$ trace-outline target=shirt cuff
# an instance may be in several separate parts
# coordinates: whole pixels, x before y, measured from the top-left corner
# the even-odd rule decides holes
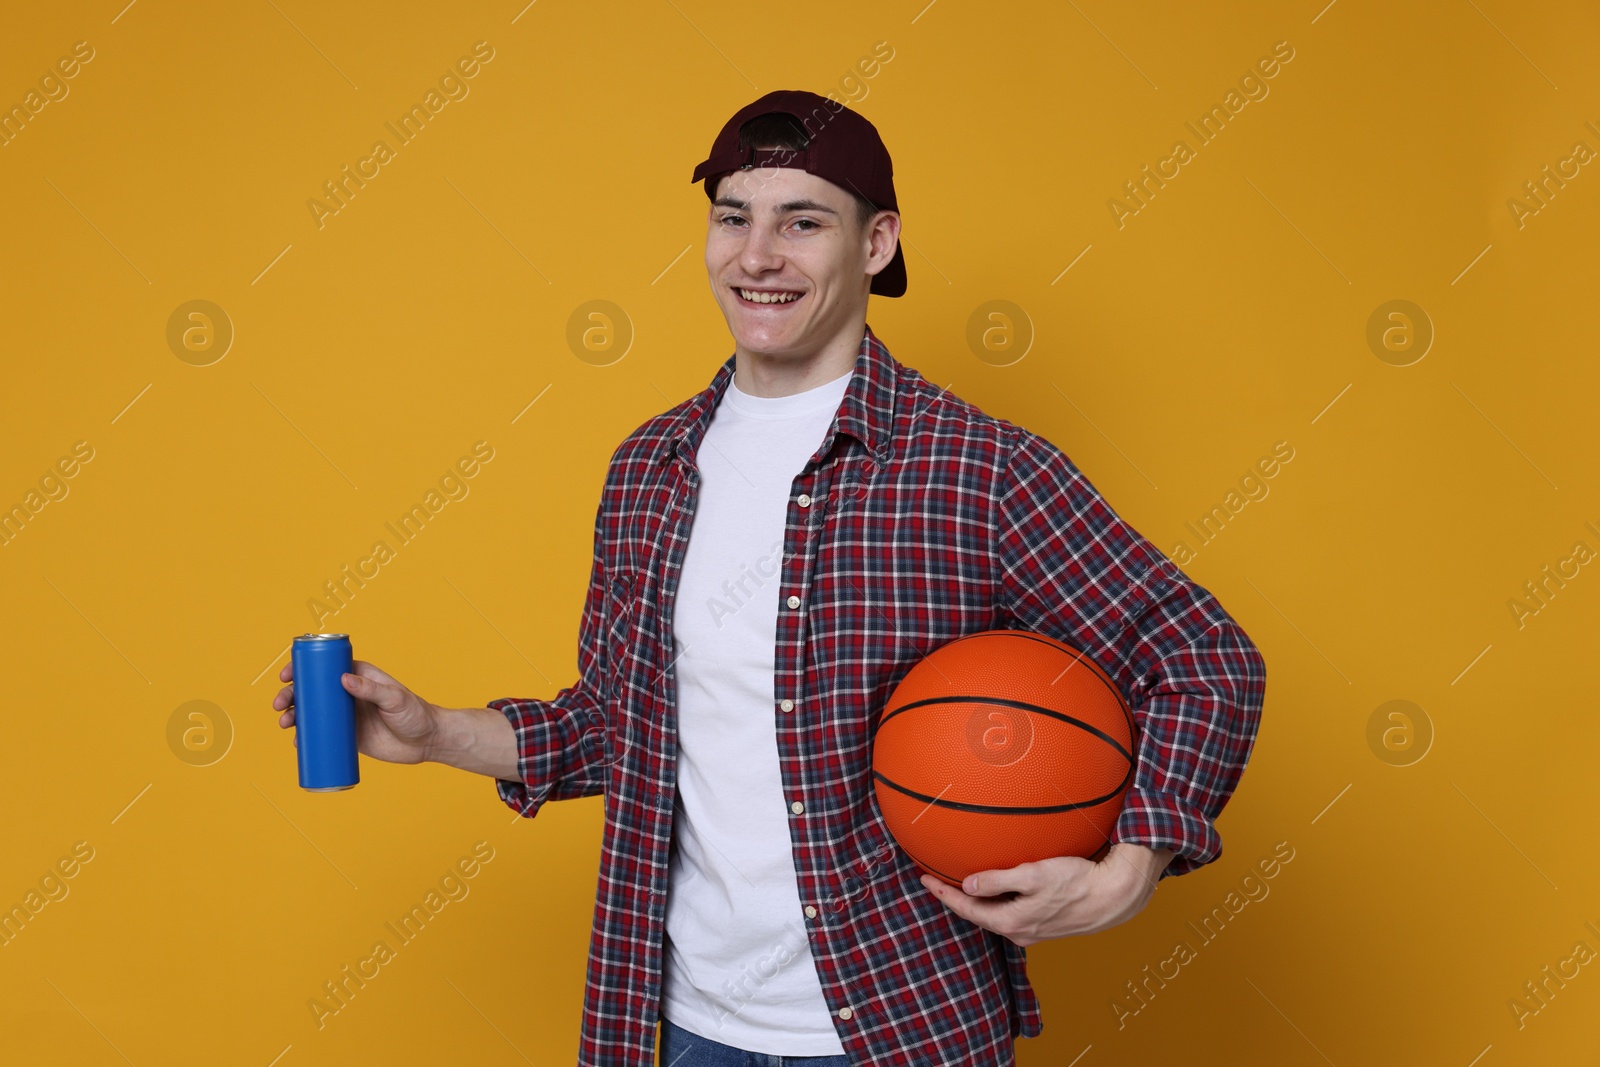
[[[526,758],[529,742],[529,733],[536,727],[538,702],[506,698],[492,701],[486,706],[502,712],[515,731],[518,756],[518,773],[524,775],[528,773]],[[522,816],[532,818],[543,804],[543,798],[535,797],[525,782],[521,780],[496,779],[495,784],[500,799]]]
[[[1124,842],[1154,848],[1171,848],[1175,855],[1157,879],[1185,874],[1219,857],[1222,849],[1221,838],[1204,812],[1173,794],[1141,787],[1133,787],[1125,794],[1122,811],[1112,834],[1113,843]]]

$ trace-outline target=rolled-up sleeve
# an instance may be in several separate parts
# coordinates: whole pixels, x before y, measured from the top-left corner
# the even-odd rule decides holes
[[[549,699],[505,698],[490,701],[487,706],[503,713],[516,733],[519,781],[495,779],[500,799],[525,817],[533,817],[546,800],[570,799],[602,793],[607,780],[606,749],[606,716],[602,682],[606,669],[606,642],[603,630],[607,598],[607,574],[603,563],[604,503],[596,512],[594,554],[580,625],[577,660],[579,681]]]
[[[1189,578],[1114,511],[1064,453],[1039,435],[1021,429],[1001,480],[996,519],[1000,586],[1005,607],[1021,627],[1055,637],[1086,653],[1115,680],[1132,710],[1139,733],[1136,771],[1111,839],[1175,851],[1162,876],[1182,875],[1219,857],[1223,845],[1214,823],[1236,787],[1253,748],[1264,697],[1265,665],[1258,649],[1209,591]]]

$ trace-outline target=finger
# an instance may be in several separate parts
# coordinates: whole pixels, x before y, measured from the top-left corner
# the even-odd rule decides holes
[[[290,685],[284,687],[275,697],[272,704],[273,708],[280,710],[289,707],[293,704],[293,695],[294,687]]]
[[[1040,884],[1038,865],[1034,863],[1026,863],[1014,868],[980,871],[968,876],[963,881],[962,890],[969,895],[979,897],[995,897],[1010,892],[1028,893],[1037,890]]]
[[[293,671],[292,660],[280,670],[279,676],[280,680],[285,682],[292,681]]]
[[[1097,863],[1075,856],[1062,856],[1023,864],[1011,869],[978,872],[968,878],[963,888],[975,896],[996,897],[1011,893],[1035,895],[1094,876],[1099,869]]]
[[[989,903],[967,895],[962,888],[952,886],[937,877],[927,874],[923,874],[919,876],[922,883],[931,893],[963,914],[959,909],[964,908],[970,909],[978,903]]]
[[[379,668],[369,662],[361,660],[355,660],[352,667],[353,673],[361,677],[392,685],[399,685],[398,681]]]
[[[394,711],[403,705],[404,691],[397,683],[359,674],[345,673],[340,678],[347,691],[355,697],[369,701],[385,711]]]
[[[984,925],[978,922],[976,903],[968,897],[960,890],[947,885],[935,877],[926,874],[921,876],[922,884],[948,907],[959,916],[978,925]]]
[[[280,716],[279,721],[280,728],[288,728],[294,725],[294,711],[291,709],[286,711]]]

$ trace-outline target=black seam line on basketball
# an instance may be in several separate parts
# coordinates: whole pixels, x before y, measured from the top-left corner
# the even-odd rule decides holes
[[[1015,639],[1020,638],[1046,645],[1054,651],[1068,653],[1070,657],[1091,669],[1091,673],[1114,693],[1118,693],[1115,687],[1111,685],[1103,668],[1085,653],[1057,639],[1027,631],[1007,630],[979,632],[968,636],[969,638],[982,637]]]
[[[1072,663],[1085,665],[1111,696],[1117,697],[1117,703],[1122,709],[1122,717],[1128,719],[1128,734],[1138,737],[1139,727],[1133,720],[1133,713],[1122,693],[1106,674],[1106,670],[1089,656],[1045,633],[1033,633],[1028,630],[979,630],[956,640],[969,641],[979,637],[1017,639],[1031,641],[1072,657]],[[891,712],[883,718],[889,718],[895,712]],[[878,720],[878,725],[882,725],[882,720]]]
[[[949,883],[960,884],[963,880],[952,876],[945,872],[921,860],[915,860],[915,862],[929,872],[943,878]]]
[[[980,637],[1015,639],[1019,638],[1046,645],[1056,651],[1068,652],[1074,660],[1090,668],[1092,674],[1117,698],[1129,727],[1130,736],[1137,737],[1138,728],[1127,701],[1110,681],[1104,669],[1088,655],[1058,639],[1027,631],[1002,629],[998,630],[982,631],[968,635],[962,640]]]
[[[874,770],[873,777],[887,786],[909,797],[926,802],[930,805],[953,810],[985,814],[1039,815],[1060,813],[1098,805],[1114,798],[1122,791],[1122,787],[1095,799],[1068,804],[1044,806],[1017,806],[983,805],[941,799],[916,792],[898,784]]]
[[[926,705],[948,703],[972,703],[1005,706],[1034,712],[1069,723],[1097,736],[1109,744],[1132,763],[1135,757],[1117,740],[1093,725],[1069,715],[1031,703],[990,696],[976,695],[950,695],[938,697],[932,697],[908,703],[892,710],[879,721],[879,730],[890,719],[908,710]]]
[[[1140,732],[1128,701],[1110,680],[1103,668],[1085,653],[1058,639],[1024,630],[1000,629],[980,631],[966,635],[956,640],[968,640],[985,637],[989,638],[1022,639],[1045,645],[1055,651],[1067,653],[1074,661],[1087,667],[1092,675],[1116,698],[1128,727],[1130,736],[1136,744]],[[869,740],[874,739],[878,728],[901,709],[894,709],[881,717],[869,730]]]

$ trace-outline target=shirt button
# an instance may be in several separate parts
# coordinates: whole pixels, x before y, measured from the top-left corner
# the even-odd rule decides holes
[[[813,906],[807,905],[804,910],[807,918],[815,918],[817,914],[817,909]]]
[[[798,498],[797,502],[802,507],[808,507],[811,502],[811,497],[807,494],[802,493]]]
[[[850,1007],[846,1006],[839,1009],[838,1015],[841,1020],[849,1020],[853,1015],[853,1011]]]
[[[800,603],[799,597],[795,595],[790,595],[786,601],[787,606],[791,608],[797,608]]]
[[[796,801],[791,804],[791,811],[795,814],[799,814],[803,812],[803,803]]]
[[[785,712],[792,712],[794,705],[794,700],[785,697],[780,703],[781,710]]]

